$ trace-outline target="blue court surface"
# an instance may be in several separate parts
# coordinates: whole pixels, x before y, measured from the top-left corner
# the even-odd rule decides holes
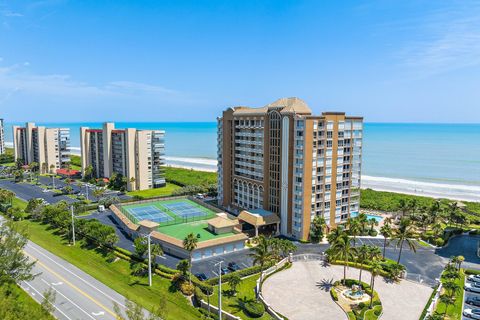
[[[199,217],[205,216],[208,215],[208,211],[207,213],[204,208],[200,207],[198,207],[194,204],[193,204],[186,202],[178,202],[174,203],[166,203],[162,204],[164,207],[171,211],[176,215],[182,218]]]
[[[174,219],[162,211],[158,208],[154,206],[145,206],[143,207],[139,207],[129,208],[128,211],[139,221],[144,220],[148,220],[159,223],[170,221]]]

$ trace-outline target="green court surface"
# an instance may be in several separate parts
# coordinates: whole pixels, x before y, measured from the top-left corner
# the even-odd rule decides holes
[[[180,240],[183,240],[188,234],[193,233],[196,237],[197,235],[201,236],[198,238],[199,242],[214,239],[235,235],[236,234],[232,232],[218,235],[213,233],[208,230],[208,223],[204,220],[202,221],[192,222],[188,223],[172,225],[160,227],[159,226],[158,231],[165,234]]]

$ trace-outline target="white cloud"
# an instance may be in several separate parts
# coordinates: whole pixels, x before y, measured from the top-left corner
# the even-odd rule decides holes
[[[8,10],[6,11],[1,11],[1,15],[5,17],[23,17],[23,14],[22,14],[18,12],[8,11]]]
[[[429,74],[436,74],[467,67],[480,66],[480,5],[473,4],[462,7],[451,7],[445,8],[426,18],[426,22],[417,29],[411,31],[418,40],[414,42],[410,42],[400,55],[405,64],[418,72],[423,72]]]

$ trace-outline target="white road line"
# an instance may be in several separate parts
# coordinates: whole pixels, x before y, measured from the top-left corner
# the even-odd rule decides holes
[[[54,290],[68,301],[78,308],[80,310],[86,314],[89,317],[94,320],[95,320],[95,318],[91,316],[88,312],[83,309],[70,299],[59,291],[59,290],[51,286],[50,285],[48,282],[43,279],[39,279],[42,281]]]
[[[28,246],[32,249],[36,251],[40,254],[44,256],[51,261],[69,273],[76,277],[83,282],[96,290],[112,301],[116,303],[120,306],[126,309],[126,306],[122,303],[119,302],[115,299],[98,288],[88,282],[73,272],[69,270],[65,267],[49,257],[37,249],[32,246],[33,245],[28,244]]]
[[[67,319],[72,320],[72,319],[65,314],[59,307],[54,304],[53,305],[57,311],[59,311],[62,315],[66,317]],[[37,292],[42,299],[45,297],[37,290],[31,285],[29,283],[25,282],[23,283],[25,284],[31,288],[33,290]]]

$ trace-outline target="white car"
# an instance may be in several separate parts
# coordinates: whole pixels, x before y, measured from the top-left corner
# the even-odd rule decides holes
[[[480,275],[469,275],[467,279],[470,281],[480,282]]]
[[[463,313],[464,316],[473,319],[480,319],[480,309],[473,309],[467,308],[469,309],[465,309]]]
[[[480,293],[480,283],[474,282],[470,283],[466,283],[464,288],[466,292],[467,291],[476,293]]]

